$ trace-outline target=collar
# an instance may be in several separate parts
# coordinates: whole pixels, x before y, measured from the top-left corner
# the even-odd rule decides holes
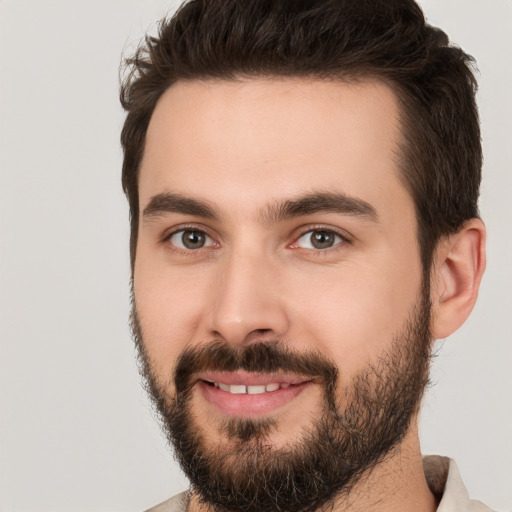
[[[446,457],[430,455],[423,457],[423,465],[427,483],[431,491],[440,503],[436,512],[492,512],[492,510],[478,501],[470,500],[468,493],[464,485],[458,468],[454,460]]]

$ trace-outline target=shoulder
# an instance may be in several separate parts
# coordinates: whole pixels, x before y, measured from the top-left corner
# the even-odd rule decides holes
[[[185,491],[147,510],[146,512],[186,512],[188,504],[188,492]]]

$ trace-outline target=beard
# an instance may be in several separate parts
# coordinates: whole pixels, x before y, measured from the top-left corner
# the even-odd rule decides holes
[[[311,512],[329,506],[346,497],[358,482],[397,448],[407,433],[412,419],[417,414],[428,377],[431,344],[429,295],[425,290],[399,333],[385,345],[389,348],[348,383],[341,393],[338,377],[344,371],[318,352],[297,353],[281,340],[257,343],[244,347],[234,347],[223,341],[216,340],[185,350],[180,356],[174,369],[174,393],[157,377],[144,344],[141,326],[134,306],[132,312],[132,331],[139,354],[139,367],[168,439],[174,448],[176,458],[191,484],[191,492],[200,502],[218,512],[268,512],[272,511]],[[284,372],[307,377],[323,389],[322,413],[311,420],[309,427],[285,446],[278,448],[272,445],[271,434],[279,428],[278,420],[266,418],[228,418],[218,426],[218,443],[208,441],[192,410],[191,404],[198,373],[206,371],[232,372],[238,370],[260,373]]]

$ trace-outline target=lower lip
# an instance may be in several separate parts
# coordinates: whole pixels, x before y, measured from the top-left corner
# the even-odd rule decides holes
[[[312,382],[306,382],[285,388],[281,388],[275,391],[258,394],[234,394],[220,389],[208,384],[203,381],[199,381],[198,385],[207,401],[213,405],[226,416],[251,417],[264,415],[270,413],[292,401],[309,386]]]

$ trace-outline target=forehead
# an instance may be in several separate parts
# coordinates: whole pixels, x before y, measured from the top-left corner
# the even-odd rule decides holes
[[[178,82],[166,91],[157,104],[148,129],[139,182],[141,211],[153,195],[165,192],[175,192],[209,199],[216,203],[241,212],[268,202],[302,194],[318,189],[339,192],[379,204],[407,194],[400,181],[398,167],[398,148],[400,140],[398,102],[392,89],[380,81],[332,82],[310,79],[260,79],[232,81],[202,81]]]

